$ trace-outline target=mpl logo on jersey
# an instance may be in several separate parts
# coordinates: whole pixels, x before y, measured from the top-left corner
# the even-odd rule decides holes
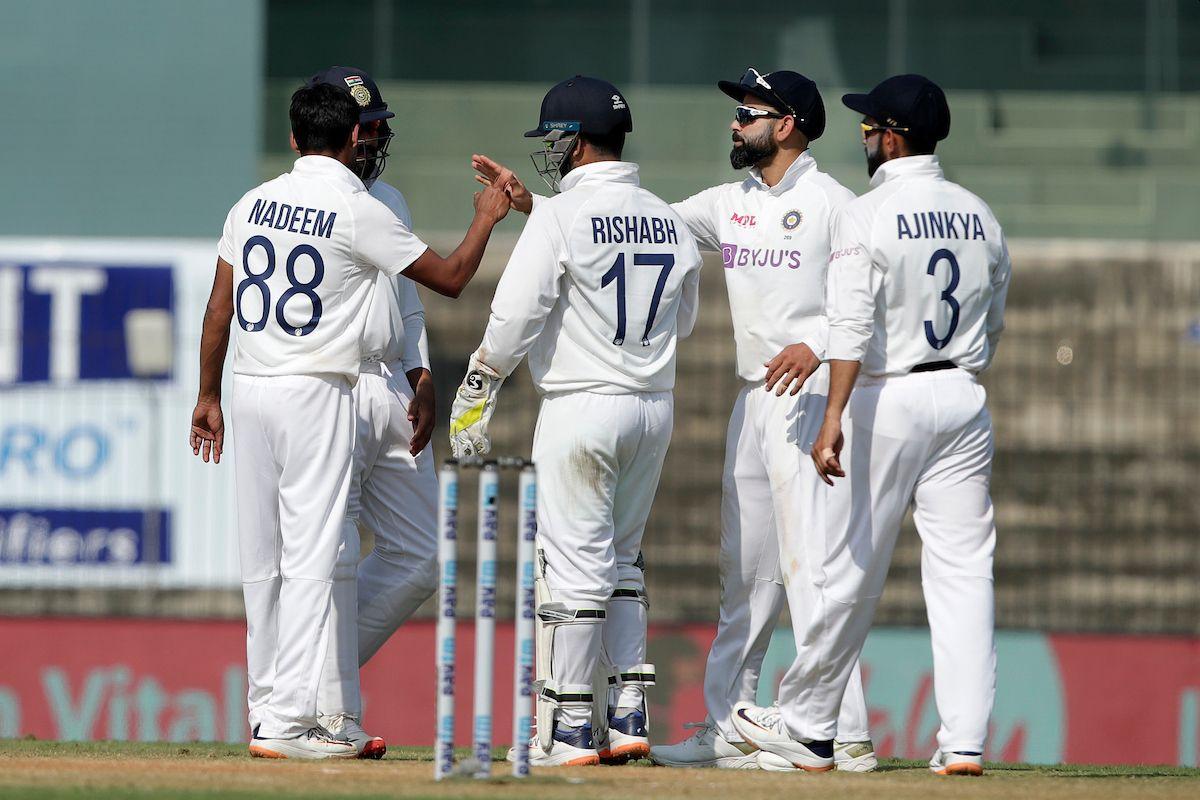
[[[174,339],[173,322],[174,285],[173,270],[168,266],[126,266],[71,262],[47,262],[19,264],[0,264],[0,360],[0,385],[49,382],[63,384],[95,380],[170,380],[172,372]]]

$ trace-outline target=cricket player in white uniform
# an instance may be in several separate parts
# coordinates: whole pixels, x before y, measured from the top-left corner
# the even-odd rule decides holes
[[[691,333],[697,312],[700,255],[686,226],[667,204],[639,186],[638,165],[620,160],[625,134],[633,128],[625,97],[606,81],[577,76],[552,87],[543,100],[538,128],[525,134],[545,139],[539,171],[560,193],[533,210],[497,289],[488,326],[456,398],[451,419],[451,443],[456,457],[488,452],[487,427],[500,385],[527,352],[534,383],[543,396],[531,454],[539,472],[537,615],[537,735],[529,744],[532,764],[545,766],[595,764],[604,756],[615,763],[646,756],[649,750],[644,687],[654,682],[654,667],[646,662],[646,595],[639,549],[672,431],[676,342]],[[601,659],[611,673],[607,739],[599,749],[593,735],[593,675]]]
[[[387,750],[384,740],[363,731],[359,669],[436,589],[436,524],[437,480],[429,445],[434,423],[434,399],[422,305],[412,280],[379,273],[366,320],[359,379],[353,390],[356,425],[354,456],[344,532],[346,540],[335,567],[329,643],[318,699],[319,722],[327,730],[354,743],[360,758],[381,758]],[[360,148],[352,169],[371,193],[411,231],[413,219],[401,192],[379,179],[384,170],[393,133],[387,123],[393,116],[372,77],[358,68],[335,66],[314,75],[307,85],[330,84],[351,95],[360,106]],[[374,534],[374,548],[360,564],[360,525]]]
[[[826,120],[823,103],[815,83],[794,71],[777,71],[763,76],[752,68],[738,82],[720,81],[719,88],[736,101],[731,165],[751,170],[746,180],[714,187],[673,205],[702,248],[722,254],[735,337],[738,375],[743,380],[728,426],[722,496],[721,603],[718,627],[705,670],[705,698],[708,716],[684,742],[652,747],[651,760],[666,766],[788,770],[796,767],[774,754],[760,752],[737,732],[731,719],[735,704],[756,698],[762,663],[784,602],[789,602],[793,624],[799,632],[813,603],[808,555],[823,542],[823,486],[811,468],[809,452],[824,412],[828,372],[819,365],[825,349],[824,295],[831,215],[855,196],[818,168],[808,145],[822,134]],[[841,711],[836,752],[839,769],[867,772],[877,767],[862,688],[856,668]],[[531,207],[523,186],[506,168],[478,155],[473,161],[485,184],[495,180],[510,187],[518,211]]]
[[[812,455],[819,475],[830,484],[828,545],[816,577],[820,600],[801,643],[793,671],[798,679],[777,710],[739,706],[736,723],[748,740],[815,770],[828,765],[840,699],[869,630],[904,513],[911,502],[923,546],[922,581],[933,642],[935,700],[942,723],[930,769],[941,774],[979,775],[995,687],[994,616],[992,566],[995,532],[989,486],[993,448],[991,423],[978,373],[989,366],[998,344],[1011,268],[1001,227],[985,202],[944,177],[934,147],[949,134],[950,114],[942,89],[921,75],[891,77],[865,95],[846,95],[842,102],[864,116],[862,127],[872,190],[846,206],[835,219],[828,297],[830,384],[828,408]]]
[[[248,700],[252,755],[271,758],[354,758],[357,748],[320,727],[317,720],[318,683],[327,647],[332,583],[343,535],[355,434],[352,388],[360,369],[364,321],[378,272],[408,276],[446,295],[457,296],[476,270],[492,228],[508,211],[508,198],[499,187],[476,195],[476,216],[462,244],[445,260],[426,247],[388,208],[367,193],[361,179],[348,168],[356,161],[360,106],[348,93],[328,84],[298,89],[291,99],[292,137],[301,155],[292,171],[249,191],[229,212],[218,248],[219,256],[202,334],[200,394],[193,414],[190,439],[194,453],[218,461],[224,444],[221,380],[231,321],[236,316],[232,410],[242,578],[247,617]]]

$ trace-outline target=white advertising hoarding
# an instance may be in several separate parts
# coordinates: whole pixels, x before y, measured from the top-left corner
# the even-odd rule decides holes
[[[239,585],[232,463],[205,464],[191,454],[186,439],[198,384],[198,341],[215,263],[215,242],[190,240],[37,239],[0,238],[0,586],[88,586],[230,587]]]

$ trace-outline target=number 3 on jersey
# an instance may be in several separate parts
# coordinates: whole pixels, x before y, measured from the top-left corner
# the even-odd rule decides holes
[[[952,295],[958,285],[960,276],[960,268],[954,253],[947,249],[939,249],[932,256],[927,267],[927,276],[934,276],[938,262],[945,259],[950,265],[950,281],[940,295],[939,301],[947,303],[951,310],[949,326],[944,337],[938,338],[935,332],[933,322],[929,320],[924,321],[924,330],[927,341],[936,350],[940,350],[946,346],[954,334],[959,323],[960,307],[958,300]]]
[[[654,322],[668,276],[674,264],[675,259],[673,254],[633,254],[633,266],[659,266],[660,271],[652,297],[641,341],[642,346],[649,346],[648,338]],[[617,324],[613,344],[619,346],[623,344],[626,333],[626,290],[625,253],[620,253],[612,267],[602,276],[601,287],[606,287],[615,280],[617,285]]]
[[[323,308],[322,301],[315,291],[324,278],[324,262],[318,250],[307,244],[301,244],[294,248],[287,257],[285,268],[290,286],[279,298],[275,308],[275,318],[280,327],[296,336],[304,336],[314,331],[320,320]],[[249,333],[264,330],[270,312],[271,304],[270,290],[266,282],[274,273],[276,266],[276,255],[272,242],[264,236],[254,236],[247,240],[243,250],[243,264],[247,277],[238,284],[235,297],[235,306],[239,325]],[[309,320],[301,326],[289,324],[285,316],[285,306],[296,295],[302,295],[310,301],[312,312]],[[262,297],[262,317],[253,321],[247,320],[242,309],[243,294],[251,287],[256,288]],[[307,256],[311,261],[313,268],[313,278],[307,282],[298,281],[295,270],[297,262],[301,256]],[[249,257],[255,247],[261,247],[266,255],[266,268],[260,273],[250,272]]]

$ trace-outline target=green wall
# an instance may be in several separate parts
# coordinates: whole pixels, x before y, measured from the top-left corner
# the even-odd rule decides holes
[[[0,176],[0,235],[49,235],[218,236],[227,209],[256,181],[259,155],[265,9],[259,0],[39,0],[31,2],[4,1],[0,28]]]

